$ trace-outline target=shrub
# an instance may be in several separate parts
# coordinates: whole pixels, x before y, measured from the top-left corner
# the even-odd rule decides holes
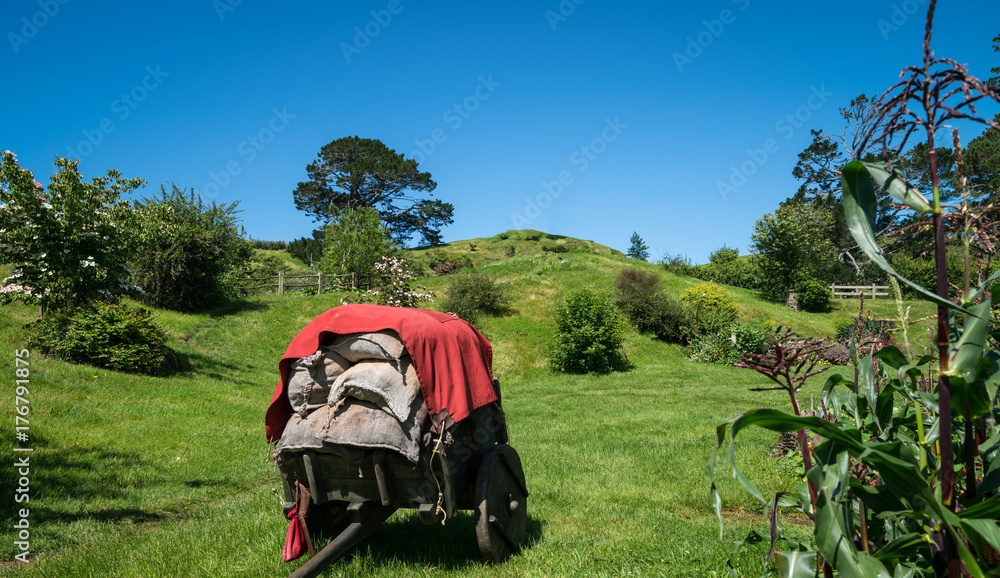
[[[797,284],[796,297],[801,308],[808,312],[824,312],[829,310],[831,302],[830,288],[819,280],[809,277],[805,277]]]
[[[92,307],[84,307],[53,313],[29,326],[31,345],[49,354],[74,363],[84,363],[113,370],[151,374],[157,371],[163,356],[162,347],[167,337],[165,331],[152,321],[149,311],[141,308],[130,308],[123,304],[100,303]]]
[[[672,255],[665,253],[658,262],[665,270],[676,275],[691,276],[696,268],[692,266],[688,257],[680,255]]]
[[[751,256],[744,258],[739,258],[692,267],[689,275],[705,281],[713,281],[717,283],[758,291],[763,287],[758,268],[754,263],[756,256]]]
[[[193,191],[189,194],[174,185],[169,193],[161,186],[160,196],[144,198],[135,204],[139,226],[139,249],[132,257],[133,278],[145,293],[144,301],[152,305],[183,311],[198,310],[224,302],[235,295],[235,278],[240,271],[246,271],[254,255],[252,244],[246,238],[236,216],[238,203],[227,205],[207,204]]]
[[[641,333],[651,332],[661,339],[677,342],[686,342],[690,337],[692,330],[692,321],[690,315],[681,303],[671,298],[661,290],[658,277],[654,274],[631,268],[626,268],[619,273],[614,282],[615,297],[618,307]]]
[[[726,330],[712,333],[704,333],[695,338],[688,348],[689,358],[695,361],[728,365],[732,365],[741,360],[743,354],[763,354],[767,349],[769,336],[761,331],[750,327],[742,323],[736,322],[729,326]]]
[[[713,282],[697,284],[681,292],[680,299],[690,310],[694,318],[695,327],[698,331],[708,333],[715,333],[728,326],[735,321],[738,313],[738,305],[734,297]]]
[[[844,344],[833,342],[828,348],[823,350],[820,354],[823,360],[832,365],[849,365],[851,362],[849,352],[849,348]]]
[[[613,370],[622,369],[627,365],[622,351],[623,335],[623,326],[609,297],[584,289],[569,296],[564,304],[557,308],[555,314],[558,336],[550,351],[551,363],[554,369],[569,373],[608,373]]]
[[[432,267],[433,270],[436,275],[441,276],[456,273],[461,267],[457,261],[452,260],[437,264]]]
[[[514,245],[509,245],[511,244],[505,246],[505,255],[507,258],[511,258],[515,257],[516,253],[516,246]]]
[[[889,320],[874,319],[869,312],[867,315],[862,315],[857,319],[849,319],[835,323],[836,333],[836,341],[846,346],[850,343],[852,335],[858,344],[876,344],[880,346],[891,344],[893,334],[896,329],[896,322]]]
[[[724,245],[709,254],[709,260],[711,264],[722,265],[733,262],[739,258],[739,248],[731,248],[724,244]]]
[[[468,273],[455,276],[448,286],[448,296],[442,304],[443,309],[471,322],[475,322],[483,314],[492,315],[501,314],[506,311],[509,299],[504,290],[503,286],[497,284],[493,277],[480,273]]]

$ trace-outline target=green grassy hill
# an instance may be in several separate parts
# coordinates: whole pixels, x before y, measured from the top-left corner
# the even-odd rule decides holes
[[[789,407],[780,394],[747,392],[765,381],[750,371],[690,362],[680,347],[631,332],[625,345],[633,370],[605,376],[555,374],[545,366],[545,347],[554,334],[550,313],[564,296],[582,287],[608,291],[617,272],[632,265],[657,273],[673,295],[698,282],[631,259],[593,242],[530,231],[513,231],[492,237],[455,242],[436,249],[410,251],[415,259],[425,259],[433,251],[470,257],[476,269],[495,275],[513,295],[512,315],[483,319],[479,326],[495,347],[494,371],[502,383],[512,444],[522,456],[529,488],[529,540],[521,554],[500,567],[485,567],[478,553],[470,511],[443,526],[422,526],[413,512],[401,511],[331,569],[335,576],[455,575],[548,576],[623,574],[677,576],[724,575],[730,544],[751,530],[766,531],[761,507],[728,479],[720,483],[727,523],[722,540],[709,503],[705,465],[713,446],[714,426],[751,407]],[[167,377],[142,377],[64,363],[30,351],[31,555],[38,561],[26,568],[13,561],[12,509],[0,512],[0,575],[43,574],[47,576],[284,576],[302,562],[283,564],[280,552],[287,528],[275,490],[281,486],[263,437],[263,415],[277,380],[276,365],[292,337],[319,313],[339,304],[341,294],[261,296],[240,304],[196,315],[157,310],[153,314],[168,331],[185,368]],[[795,313],[740,289],[730,289],[740,302],[742,318],[791,326],[806,335],[831,335],[836,321],[854,315],[857,301],[839,301],[829,314]],[[739,457],[765,493],[793,489],[801,474],[767,452],[775,436],[756,430],[744,437]],[[25,305],[0,308],[0,337],[5,375],[14,376],[14,351],[26,347],[25,325],[38,311]],[[18,482],[12,468],[0,468],[0,500],[11,505]],[[740,554],[747,572],[762,571],[764,550]],[[449,279],[429,273],[417,281],[445,296]],[[894,315],[894,302],[867,302],[882,316]],[[15,463],[9,435],[0,448],[2,463]],[[932,307],[918,301],[910,317],[928,316]],[[14,424],[13,406],[5,403],[5,423]],[[817,394],[825,375],[808,385]]]

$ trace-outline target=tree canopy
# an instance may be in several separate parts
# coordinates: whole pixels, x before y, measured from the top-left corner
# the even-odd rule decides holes
[[[416,161],[394,151],[378,140],[352,136],[335,140],[322,147],[316,160],[306,167],[309,179],[298,184],[293,194],[296,208],[313,216],[316,221],[329,222],[338,210],[371,207],[375,209],[396,242],[402,244],[419,232],[423,245],[441,244],[440,228],[452,223],[453,205],[429,197],[437,185],[428,172],[421,172]]]

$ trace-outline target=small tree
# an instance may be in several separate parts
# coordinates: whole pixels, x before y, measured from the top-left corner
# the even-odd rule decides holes
[[[836,248],[831,240],[835,222],[831,213],[805,202],[792,202],[781,205],[774,213],[766,214],[754,225],[751,248],[758,256],[757,263],[766,294],[773,298],[781,298],[789,288],[793,288],[795,281],[803,275],[813,277],[825,282],[831,281],[832,271],[836,261]]]
[[[207,204],[193,190],[189,193],[174,185],[168,193],[162,185],[158,196],[143,199],[135,203],[136,212],[141,226],[137,228],[138,246],[132,261],[135,281],[144,289],[146,302],[154,305],[184,311],[196,310],[223,302],[230,296],[234,272],[247,269],[254,255],[253,248],[237,218],[238,202],[227,205]]]
[[[565,303],[555,311],[555,318],[559,335],[551,350],[551,364],[557,370],[570,373],[604,373],[623,368],[628,365],[622,352],[623,336],[623,324],[609,298],[585,289],[570,295]]]
[[[120,196],[146,184],[142,179],[124,179],[118,171],[109,170],[106,177],[93,178],[91,183],[83,183],[77,168],[78,161],[59,158],[54,162],[59,171],[53,176],[47,191],[34,179],[30,171],[20,168],[13,152],[4,151],[0,165],[0,263],[12,265],[10,276],[4,280],[0,289],[0,301],[19,300],[40,305],[42,310],[67,309],[116,296],[134,289],[130,284],[127,264],[132,233],[132,211]]]
[[[395,252],[395,246],[389,231],[382,223],[376,210],[370,207],[361,207],[354,209],[344,209],[335,212],[333,220],[326,226],[325,247],[321,264],[322,270],[340,274],[371,274],[378,259]]]
[[[636,231],[634,232],[630,240],[631,245],[626,255],[630,258],[644,260],[648,260],[649,256],[649,251],[648,247]]]

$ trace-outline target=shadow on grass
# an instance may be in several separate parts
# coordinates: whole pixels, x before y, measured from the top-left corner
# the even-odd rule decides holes
[[[240,366],[220,361],[217,357],[191,352],[175,352],[179,362],[180,368],[169,374],[189,378],[202,377],[234,384],[239,384],[253,386],[259,386],[259,382],[237,377],[241,374],[258,369],[251,366]]]
[[[472,512],[463,511],[444,525],[425,525],[415,516],[406,517],[409,510],[401,510],[380,527],[374,533],[358,543],[332,565],[349,563],[356,557],[367,557],[377,564],[397,562],[432,567],[442,570],[458,570],[471,567],[479,567],[485,564],[477,542],[475,517]],[[532,548],[543,541],[543,523],[529,514],[526,521],[526,534],[521,545],[521,552]],[[334,538],[335,534],[320,532],[315,541],[317,552]]]
[[[14,452],[9,461],[4,455],[4,462],[15,466],[0,468],[0,501],[16,507],[1,509],[0,526],[6,527],[19,508],[30,508],[32,524],[42,524],[46,522],[65,522],[88,519],[104,522],[119,521],[147,522],[160,519],[161,515],[136,508],[122,507],[86,509],[87,502],[93,500],[102,502],[125,498],[141,490],[142,482],[127,479],[126,474],[148,467],[149,463],[137,453],[94,447],[65,446],[53,443],[31,431],[30,442],[22,443],[17,447],[32,447],[32,452]],[[67,513],[54,508],[49,504],[71,504],[83,506],[79,512]],[[16,495],[28,495],[27,501],[15,502]],[[45,451],[55,446],[60,446],[59,452]],[[19,466],[25,459],[28,466]]]
[[[269,301],[257,299],[252,300],[244,299],[239,299],[220,304],[209,308],[203,311],[206,314],[213,318],[227,317],[251,311],[257,311],[265,309],[270,305]]]

